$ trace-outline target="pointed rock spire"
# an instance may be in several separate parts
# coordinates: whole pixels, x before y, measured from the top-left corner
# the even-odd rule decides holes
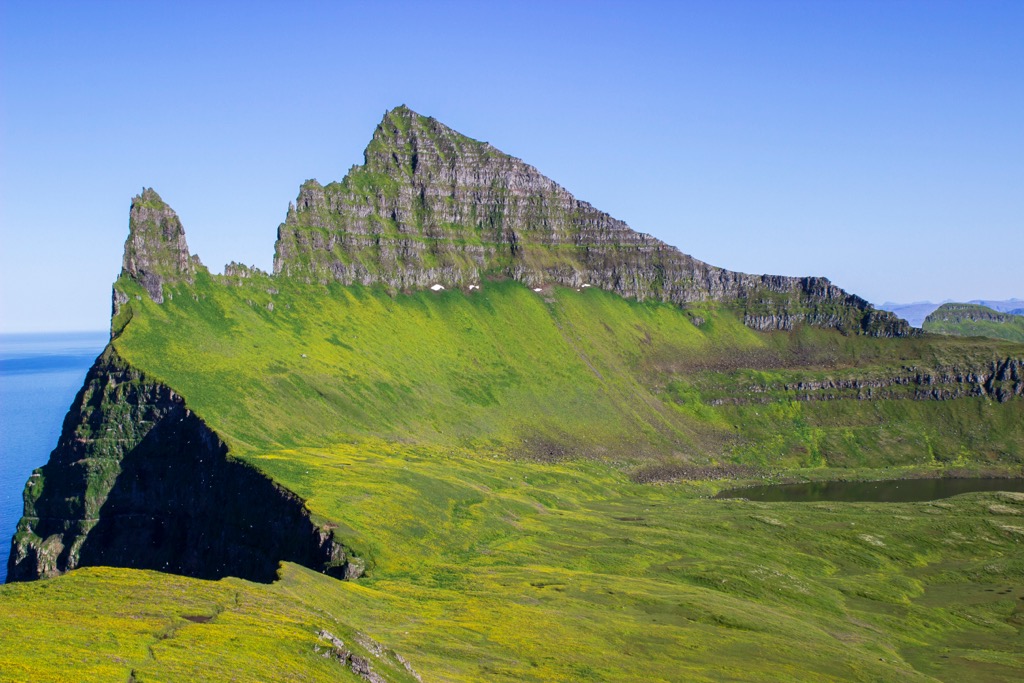
[[[122,275],[126,275],[141,283],[153,300],[158,303],[164,302],[163,285],[181,281],[192,282],[198,260],[190,256],[183,227],[177,215],[152,188],[144,188],[141,194],[133,198],[130,213],[129,232],[124,251]]]

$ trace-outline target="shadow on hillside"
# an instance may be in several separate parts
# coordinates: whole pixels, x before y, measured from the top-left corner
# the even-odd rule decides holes
[[[205,579],[233,576],[261,583],[275,580],[279,561],[292,561],[321,571],[328,562],[332,543],[315,526],[298,498],[278,487],[252,467],[228,457],[226,447],[204,423],[180,405],[161,418],[142,441],[123,458],[114,485],[102,506],[98,522],[87,536],[80,550],[79,566],[102,565],[157,570]]]

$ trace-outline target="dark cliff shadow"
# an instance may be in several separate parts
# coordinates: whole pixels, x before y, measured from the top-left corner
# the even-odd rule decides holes
[[[140,443],[124,455],[114,484],[100,510],[99,520],[86,536],[79,553],[78,566],[102,565],[156,570],[206,579],[234,576],[260,582],[275,580],[279,561],[295,562],[320,571],[332,568],[344,576],[344,567],[337,560],[341,549],[313,523],[301,501],[250,466],[230,458],[225,446],[207,426],[180,404],[161,417]]]

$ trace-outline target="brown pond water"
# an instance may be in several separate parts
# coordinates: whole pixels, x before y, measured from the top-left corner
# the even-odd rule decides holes
[[[1024,479],[988,478],[966,478],[960,479],[943,478],[871,481],[835,481],[757,486],[725,490],[718,493],[715,498],[744,498],[755,501],[768,502],[816,502],[821,501],[844,502],[917,502],[941,499],[961,494],[982,491],[1003,491],[1024,492]]]

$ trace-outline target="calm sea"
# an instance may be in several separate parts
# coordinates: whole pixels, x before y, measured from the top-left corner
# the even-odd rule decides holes
[[[50,452],[56,445],[64,417],[84,379],[86,372],[109,339],[107,332],[76,333],[0,335],[0,584],[5,581],[11,539],[22,512],[22,490],[32,470],[46,463]]]

